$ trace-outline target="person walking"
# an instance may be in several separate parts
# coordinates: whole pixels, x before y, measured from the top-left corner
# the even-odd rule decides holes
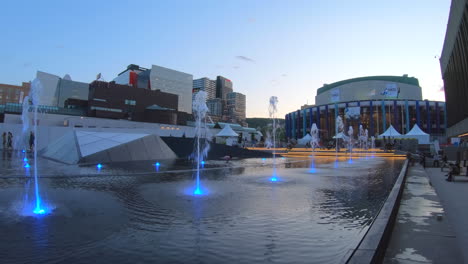
[[[7,144],[6,146],[7,138],[6,132],[3,132],[2,136],[3,144],[3,149],[7,149],[6,148]]]
[[[29,145],[30,151],[33,151],[35,146],[34,143],[35,141],[35,137],[34,132],[31,131],[30,133],[29,140]]]
[[[12,145],[13,139],[13,135],[10,131],[8,132],[7,145],[8,143],[7,148],[10,149],[10,148],[13,149]]]

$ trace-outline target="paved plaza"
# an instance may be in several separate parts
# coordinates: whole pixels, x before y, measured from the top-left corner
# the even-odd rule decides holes
[[[464,176],[455,177],[455,181],[449,183],[445,179],[446,171],[442,172],[439,168],[424,168],[418,164],[409,168],[405,187],[396,221],[386,254],[384,263],[468,263],[468,253],[465,249],[468,242],[468,213],[466,204],[468,197],[466,190],[468,186],[468,177]]]

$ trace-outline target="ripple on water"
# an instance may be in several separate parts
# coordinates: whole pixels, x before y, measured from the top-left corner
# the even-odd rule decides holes
[[[106,193],[79,189],[47,189],[47,195],[43,197],[44,203],[52,210],[48,215],[34,216],[24,211],[29,206],[24,204],[24,190],[18,188],[2,189],[0,196],[0,201],[10,201],[0,203],[0,226],[3,237],[8,239],[0,239],[0,247],[4,253],[7,252],[7,262],[14,263],[60,262],[72,257],[81,255],[95,248],[100,241],[124,228],[128,221],[125,211],[119,204],[117,199]],[[12,201],[11,197],[18,197]],[[52,205],[47,201],[53,201]]]

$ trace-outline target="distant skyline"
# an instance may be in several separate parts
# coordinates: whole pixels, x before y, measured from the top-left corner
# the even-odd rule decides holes
[[[108,81],[113,79],[130,64],[137,64],[148,69],[153,64],[192,74],[195,79],[206,77],[214,79],[219,75],[233,80],[233,90],[247,96],[247,117],[268,117],[269,96],[278,96],[278,117],[283,118],[286,113],[299,109],[301,105],[314,103],[317,89],[324,84],[357,77],[380,75],[413,76],[419,79],[424,99],[445,101],[439,61],[444,39],[451,0],[400,0],[386,1],[364,0],[349,1],[343,0],[316,1],[304,0],[279,1],[274,0],[148,1],[131,2],[125,1],[56,1],[9,1],[2,3],[0,55],[0,83],[20,85],[24,81],[31,81],[38,70],[62,76],[68,74],[76,81],[91,82],[99,72]]]

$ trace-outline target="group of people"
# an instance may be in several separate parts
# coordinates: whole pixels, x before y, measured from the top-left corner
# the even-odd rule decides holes
[[[13,136],[12,132],[8,131],[9,132],[3,132],[2,137],[3,145],[3,149],[6,150],[12,150],[13,148]],[[32,151],[34,150],[35,142],[35,137],[34,132],[31,131],[29,137],[29,150]]]
[[[3,148],[4,150],[9,149],[13,149],[13,145],[12,147],[13,141],[13,135],[9,130],[7,135],[7,132],[3,132],[2,137],[3,144]]]

